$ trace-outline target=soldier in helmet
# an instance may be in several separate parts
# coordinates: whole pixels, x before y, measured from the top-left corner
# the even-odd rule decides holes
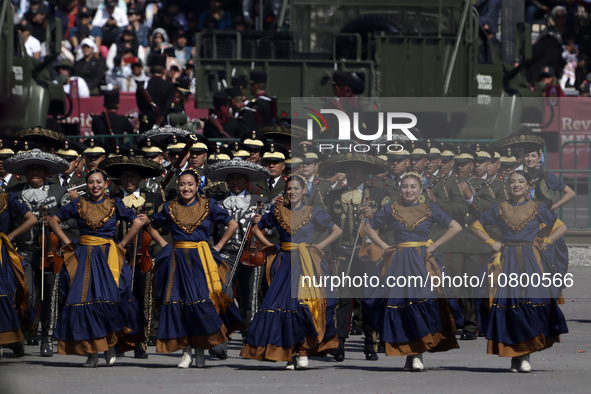
[[[129,120],[126,116],[117,114],[120,101],[118,90],[104,91],[103,94],[104,105],[105,111],[99,115],[92,115],[92,130],[94,135],[127,134],[134,134],[134,129]]]

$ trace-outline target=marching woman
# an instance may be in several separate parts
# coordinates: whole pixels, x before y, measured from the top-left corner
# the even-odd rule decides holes
[[[191,347],[195,348],[196,366],[202,369],[205,365],[204,349],[209,349],[229,341],[228,332],[242,327],[242,320],[237,308],[223,292],[221,278],[225,278],[223,270],[228,268],[223,263],[219,251],[228,241],[237,229],[238,225],[223,208],[219,207],[215,201],[198,195],[201,176],[194,170],[190,168],[181,173],[178,182],[179,201],[166,202],[160,212],[156,213],[149,227],[149,234],[163,247],[156,257],[156,271],[155,276],[156,298],[161,305],[156,347],[158,352],[167,353],[183,350],[179,368],[188,368],[192,365]],[[215,246],[211,247],[208,243],[211,222],[223,222],[228,228]],[[169,245],[158,233],[156,229],[165,225],[169,227],[174,243]]]
[[[245,338],[240,356],[261,361],[287,361],[286,369],[291,370],[295,369],[296,363],[295,357],[298,352],[297,366],[305,369],[308,365],[308,357],[320,353],[326,353],[339,347],[334,318],[336,299],[324,289],[313,285],[311,281],[316,277],[330,275],[330,270],[323,258],[322,249],[339,238],[342,232],[332,221],[329,215],[319,208],[302,204],[303,198],[306,194],[306,183],[302,177],[295,175],[287,179],[286,192],[290,202],[288,208],[278,202],[271,206],[270,212],[263,215],[257,225],[253,229],[253,234],[265,247],[267,254],[267,281],[269,286],[259,310],[255,315]],[[280,238],[281,246],[279,252],[265,237],[262,230],[277,228]],[[322,242],[312,243],[315,230],[330,230],[328,235]],[[268,255],[276,254],[273,259]]]
[[[23,344],[24,338],[21,329],[21,322],[29,305],[28,289],[22,263],[22,258],[16,251],[12,243],[14,238],[34,227],[38,222],[36,217],[24,204],[20,203],[14,194],[0,190],[0,197],[0,307],[0,359],[3,345],[12,349],[19,358],[25,354]],[[18,217],[24,217],[25,221],[11,232],[8,232],[12,221]]]
[[[479,238],[493,249],[493,254],[488,264],[486,277],[493,280],[483,286],[484,291],[482,303],[476,312],[480,313],[481,328],[488,340],[487,353],[511,358],[511,372],[530,372],[531,368],[529,357],[530,353],[547,349],[560,340],[559,335],[568,332],[565,319],[549,289],[542,285],[544,270],[540,257],[540,251],[556,241],[566,233],[567,228],[544,203],[533,201],[527,197],[533,183],[529,175],[519,169],[509,177],[510,200],[496,204],[482,215],[480,219],[472,224],[472,230]],[[541,226],[549,227],[551,231],[539,247],[533,242]],[[501,230],[501,242],[491,238],[483,227],[495,225]],[[519,278],[512,286],[508,281],[513,277]]]
[[[401,195],[398,201],[375,213],[365,232],[373,242],[384,250],[383,260],[376,271],[383,277],[408,278],[412,276],[429,277],[442,277],[443,271],[442,263],[435,252],[438,247],[450,240],[461,231],[460,225],[441,210],[437,204],[421,202],[419,198],[423,189],[422,176],[415,172],[409,172],[401,178]],[[431,290],[430,284],[426,286],[414,286],[410,285],[401,287],[385,287],[374,293],[368,292],[364,303],[372,308],[365,308],[373,311],[374,327],[380,334],[387,356],[406,356],[405,370],[420,371],[424,369],[422,354],[426,352],[441,352],[459,347],[455,337],[456,327],[463,324],[459,310],[454,299],[449,299],[446,291],[442,286]],[[376,230],[387,225],[394,235],[395,245],[389,245],[380,238]],[[447,229],[443,235],[434,242],[429,239],[430,229],[434,224]]]
[[[125,251],[124,248],[149,220],[145,215],[136,216],[133,210],[127,208],[119,198],[112,199],[105,195],[109,183],[107,174],[99,169],[89,171],[86,178],[89,195],[88,199],[77,197],[48,221],[51,229],[66,246],[62,249],[64,256],[64,262],[60,276],[60,289],[65,299],[55,333],[58,343],[58,353],[65,354],[89,355],[83,367],[96,367],[98,363],[98,352],[104,351],[106,363],[113,366],[115,359],[115,347],[120,337],[134,329],[126,319],[130,314],[123,310],[128,303],[121,300],[120,285],[128,280],[123,269]],[[60,227],[60,223],[75,217],[80,233],[80,239],[71,242]],[[116,224],[119,220],[132,222],[131,229],[117,246],[114,240]]]

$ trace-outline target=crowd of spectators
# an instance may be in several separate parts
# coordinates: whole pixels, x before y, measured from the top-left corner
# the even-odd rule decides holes
[[[524,21],[534,27],[532,57],[521,65],[526,69],[526,75],[528,82],[532,89],[542,88],[544,95],[550,90],[560,96],[564,96],[564,89],[579,91],[579,95],[587,96],[589,92],[589,82],[591,78],[591,0],[525,0]],[[492,39],[493,44],[499,44],[499,19],[501,0],[477,0],[476,4],[480,17],[480,22]]]
[[[195,34],[206,29],[225,29],[246,30],[258,28],[259,1],[249,0],[24,0],[11,0],[17,12],[16,22],[29,56],[44,59],[47,21],[48,16],[61,19],[63,37],[61,55],[55,62],[57,79],[62,59],[70,60],[72,67],[61,67],[62,72],[81,78],[87,85],[77,90],[82,98],[84,94],[100,95],[101,87],[132,92],[149,77],[148,68],[153,53],[164,54],[168,57],[166,78],[174,81],[184,75],[192,81],[191,90],[194,94],[193,59],[195,52]],[[588,89],[591,78],[591,0],[526,0],[524,12],[526,22],[536,26],[540,32],[534,38],[532,58],[520,65],[526,69],[526,77],[532,89],[538,89],[541,83],[551,80],[544,77],[550,69],[553,74],[552,83],[561,91],[566,88]],[[481,24],[492,41],[493,47],[500,51],[500,14],[501,0],[476,0],[475,5],[479,13]],[[271,27],[279,9],[280,0],[263,0],[263,27]]]
[[[108,90],[135,91],[138,83],[143,83],[149,76],[150,57],[155,53],[167,55],[167,78],[173,81],[185,75],[192,79],[193,61],[195,46],[194,38],[196,33],[208,29],[255,29],[258,21],[252,15],[259,15],[259,1],[239,0],[16,0],[11,0],[16,11],[15,23],[24,42],[28,55],[43,60],[48,17],[61,19],[63,41],[60,56],[55,62],[55,78],[61,73],[70,77],[80,77],[85,85],[77,89],[80,96],[101,95],[101,87]],[[265,25],[271,23],[274,18],[275,0],[265,0]]]

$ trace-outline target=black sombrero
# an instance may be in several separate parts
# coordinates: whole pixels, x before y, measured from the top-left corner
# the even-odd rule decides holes
[[[360,153],[346,153],[332,156],[320,164],[323,170],[335,172],[345,172],[350,167],[362,168],[366,173],[381,173],[388,170],[386,162],[376,156]]]
[[[59,174],[69,169],[69,163],[64,159],[54,154],[42,151],[38,149],[32,149],[34,150],[18,153],[4,161],[3,166],[7,172],[17,175],[26,176],[26,168],[32,165],[37,165],[44,166],[47,170],[49,175]]]
[[[66,140],[67,138],[64,134],[56,131],[44,128],[40,126],[36,126],[21,130],[15,134],[15,140],[27,141],[44,144],[49,147],[53,147],[54,145],[58,143]]]
[[[240,159],[219,161],[207,167],[206,172],[206,177],[213,181],[226,181],[227,176],[231,174],[240,174],[245,175],[249,178],[249,182],[258,182],[265,181],[270,176],[270,172],[264,167],[259,164]]]
[[[500,140],[496,142],[496,145],[503,148],[508,147],[520,149],[523,149],[524,153],[537,152],[537,151],[541,152],[545,145],[545,141],[543,137],[537,135],[529,134],[523,134],[521,135],[508,137]]]
[[[121,173],[130,170],[138,171],[143,178],[150,178],[160,176],[164,171],[162,165],[154,161],[138,156],[119,156],[115,157],[109,158],[99,163],[99,168],[105,171],[109,177],[116,178],[120,178]]]
[[[170,136],[174,135],[189,138],[189,135],[193,133],[183,129],[167,125],[156,129],[152,129],[145,132],[139,135],[137,139],[137,146],[143,146],[145,140],[149,138],[153,141],[158,141],[156,142],[166,147],[167,140]]]

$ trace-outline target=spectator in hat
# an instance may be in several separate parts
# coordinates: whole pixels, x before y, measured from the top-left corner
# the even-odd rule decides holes
[[[117,42],[112,44],[109,49],[108,55],[106,59],[106,63],[109,70],[113,70],[117,68],[121,68],[128,64],[134,63],[139,59],[145,61],[147,55],[145,49],[140,46],[135,32],[132,26],[128,26],[122,30]]]
[[[90,97],[90,91],[86,82],[83,78],[76,76],[72,76],[75,72],[72,62],[68,59],[65,58],[60,61],[60,63],[54,67],[55,70],[58,75],[58,79],[59,81],[60,76],[63,76],[65,84],[63,85],[64,91],[68,96],[72,91],[72,86],[75,84],[77,88],[77,96],[81,98],[85,98]],[[54,82],[58,83],[58,81]]]
[[[106,70],[106,63],[104,58],[101,55],[95,56],[96,45],[92,39],[88,38],[82,40],[81,45],[84,57],[76,62],[74,65],[75,74],[83,78],[87,84],[92,96],[96,96],[100,95],[100,91],[99,86]]]
[[[273,111],[273,100],[268,95],[266,90],[267,82],[267,73],[265,72],[253,70],[250,74],[250,90],[254,97],[249,104],[250,107],[256,109],[260,118],[259,127],[272,127],[275,123]]]
[[[130,26],[132,26],[136,33],[137,38],[139,45],[145,48],[148,48],[150,44],[149,41],[149,29],[143,22],[144,15],[144,11],[141,5],[137,3],[129,6],[127,10],[127,14]]]
[[[82,50],[79,44],[85,38],[89,37],[94,40],[94,41],[98,49],[102,43],[102,32],[100,28],[92,25],[91,23],[92,19],[92,15],[90,9],[85,6],[79,8],[77,16],[77,24],[69,30],[69,34],[64,37],[67,37],[72,47],[76,52],[76,58],[77,60],[83,57]]]
[[[113,90],[103,92],[104,106],[105,110],[99,115],[92,115],[92,130],[94,135],[125,134],[130,134],[134,133],[134,129],[126,116],[117,114],[117,111],[119,107],[119,90]]]
[[[226,89],[226,93],[228,94],[233,117],[237,120],[237,124],[238,128],[236,133],[237,137],[241,137],[256,129],[257,127],[256,110],[250,107],[246,106],[242,89],[238,86],[233,86],[230,88]]]
[[[227,30],[232,29],[232,15],[228,12],[224,11],[222,2],[218,0],[210,0],[210,9],[202,12],[199,16],[199,23],[198,27],[199,31],[206,29]]]
[[[151,101],[155,104],[159,112],[157,113],[140,88],[136,92],[136,100],[140,114],[140,129],[145,130],[150,128],[158,121],[161,123],[166,120],[171,107],[175,94],[175,87],[173,83],[164,79],[164,75],[166,64],[166,57],[161,55],[152,54],[151,59],[151,66],[150,68],[152,76],[143,87],[147,92]]]
[[[129,22],[126,12],[121,8],[117,6],[117,0],[104,0],[105,8],[103,9],[98,9],[92,22],[92,25],[101,28],[106,25],[110,18],[115,21],[117,27],[121,28],[127,26]]]
[[[38,39],[31,35],[31,25],[28,21],[24,20],[18,24],[18,30],[22,40],[23,40],[27,54],[32,57],[38,59],[41,57],[41,44]]]

